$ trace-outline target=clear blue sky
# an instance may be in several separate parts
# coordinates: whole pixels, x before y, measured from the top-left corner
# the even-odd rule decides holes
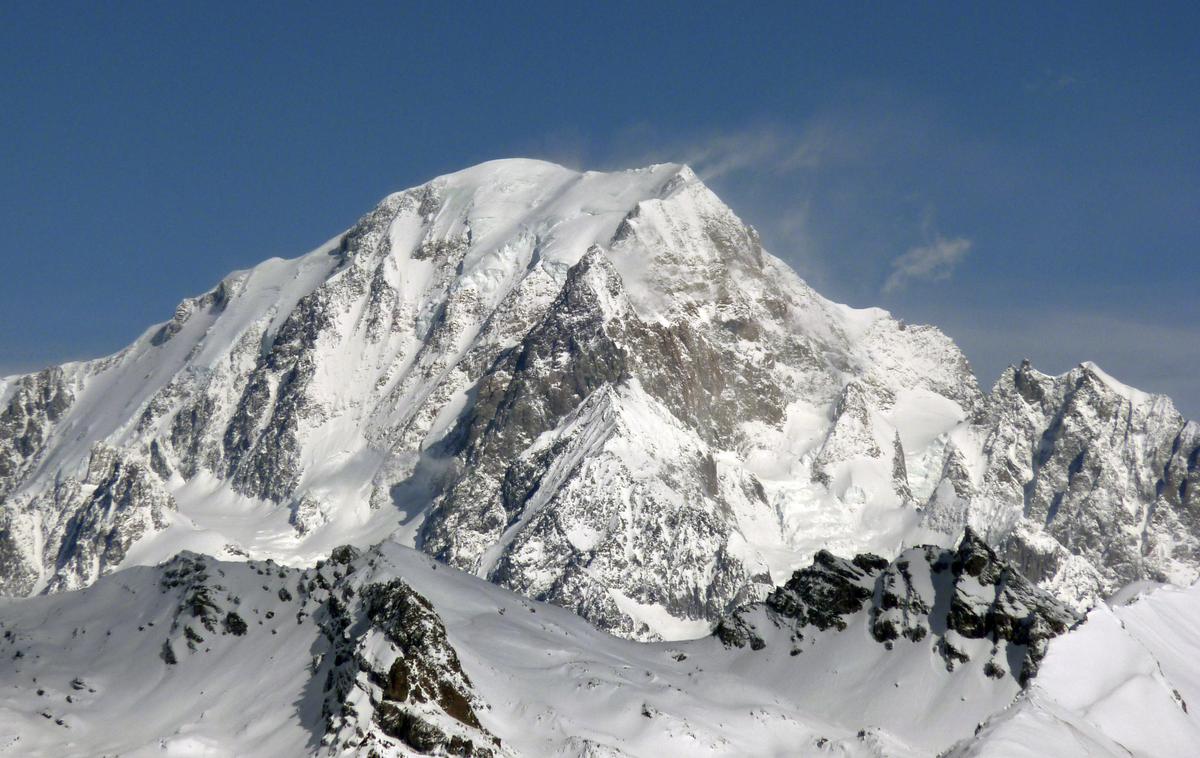
[[[343,229],[387,192],[490,158],[530,154],[589,169],[686,160],[785,258],[825,295],[857,305],[882,305],[907,320],[937,323],[961,343],[987,386],[1006,364],[1028,357],[1054,373],[1090,358],[1127,383],[1171,394],[1188,415],[1200,417],[1200,14],[1195,3],[1074,3],[1058,7],[966,4],[591,4],[438,4],[42,3],[9,3],[0,7],[0,215],[4,235],[0,281],[0,373],[112,352],[230,271],[275,255],[296,256]]]

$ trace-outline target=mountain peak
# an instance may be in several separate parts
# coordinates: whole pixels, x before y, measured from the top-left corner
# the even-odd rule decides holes
[[[646,199],[663,195],[675,186],[699,180],[694,172],[685,164],[671,163],[651,164],[643,167],[611,171],[581,170],[540,159],[515,157],[490,160],[436,177],[421,184],[394,194],[398,195],[425,187],[435,187],[484,196],[506,196],[515,201],[544,197],[547,190],[558,189],[571,182],[583,182],[599,192],[617,192]]]

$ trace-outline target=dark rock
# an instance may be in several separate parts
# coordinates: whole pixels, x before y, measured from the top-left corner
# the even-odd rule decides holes
[[[234,635],[239,636],[246,634],[248,628],[246,623],[241,616],[234,612],[228,612],[225,617],[223,623],[225,631]]]
[[[1008,659],[1018,661],[1013,675],[1023,687],[1034,675],[1051,639],[1069,630],[1081,617],[1026,579],[968,528],[956,549],[946,550],[933,546],[912,547],[890,564],[877,556],[861,555],[848,562],[821,550],[810,567],[796,571],[791,579],[759,604],[744,607],[719,622],[714,633],[727,647],[749,647],[756,651],[768,645],[769,635],[754,625],[755,609],[763,608],[768,624],[788,632],[794,644],[817,631],[845,631],[850,618],[865,610],[865,621],[873,638],[891,650],[900,638],[916,643],[935,633],[934,649],[950,671],[971,658],[946,637],[949,631],[967,639],[987,639],[994,643],[1005,642],[1014,653]],[[999,679],[1006,673],[993,661],[987,661],[984,674]]]

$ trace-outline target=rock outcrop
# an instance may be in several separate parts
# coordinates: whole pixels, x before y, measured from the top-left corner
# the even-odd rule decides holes
[[[973,658],[963,641],[986,641],[984,673],[997,679],[1009,674],[1023,686],[1035,675],[1052,637],[1062,634],[1081,620],[1080,616],[1023,577],[1013,565],[1001,558],[969,528],[955,550],[926,546],[910,548],[893,561],[863,553],[848,561],[822,550],[810,567],[797,571],[788,582],[770,593],[762,603],[746,607],[719,623],[715,633],[728,646],[763,650],[771,633],[763,624],[786,631],[793,655],[804,653],[807,639],[825,631],[845,632],[850,624],[866,625],[872,638],[890,650],[896,645],[928,645],[932,653],[940,657],[949,671]]]
[[[241,646],[257,649],[270,645],[277,617],[295,618],[294,625],[310,625],[320,633],[313,641],[309,688],[320,699],[320,719],[311,742],[326,754],[359,755],[419,754],[487,758],[500,755],[500,743],[481,726],[476,711],[487,706],[479,700],[440,619],[430,602],[398,577],[375,580],[355,573],[369,562],[353,547],[342,546],[312,569],[298,570],[270,562],[253,563],[231,584],[225,565],[198,554],[184,552],[160,567],[159,590],[173,602],[160,657],[166,666],[176,667],[193,659],[232,657]],[[253,573],[261,578],[263,597],[240,597],[235,587],[255,589]]]
[[[55,483],[52,489],[27,503],[13,502],[0,517],[0,560],[8,569],[0,578],[0,589],[11,595],[26,594],[42,583],[49,591],[69,590],[86,586],[122,563],[132,545],[142,537],[164,529],[177,504],[154,469],[153,462],[99,442],[91,450],[84,478],[67,477]],[[23,547],[32,542],[42,546],[40,563]]]

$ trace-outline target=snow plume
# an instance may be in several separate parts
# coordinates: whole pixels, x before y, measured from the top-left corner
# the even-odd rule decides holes
[[[961,237],[946,239],[939,235],[929,244],[912,248],[892,261],[892,270],[882,289],[886,293],[901,290],[914,280],[941,281],[950,278],[954,269],[966,256],[973,244],[971,240]]]
[[[817,121],[794,134],[777,128],[750,129],[715,135],[687,146],[684,151],[686,163],[693,166],[702,179],[709,180],[740,171],[751,170],[757,171],[768,170],[778,174],[786,174],[801,170],[811,170],[821,163],[834,147],[833,133],[824,123]]]
[[[785,185],[769,184],[770,190],[776,192],[793,187],[799,177],[812,174],[816,169],[860,161],[877,141],[877,136],[839,113],[821,113],[797,123],[764,122],[750,123],[724,130],[702,131],[685,134],[661,131],[649,124],[635,124],[624,130],[608,145],[593,145],[587,163],[616,169],[665,161],[685,163],[706,183],[719,178],[757,179],[757,183],[766,186],[763,177],[788,177]]]

